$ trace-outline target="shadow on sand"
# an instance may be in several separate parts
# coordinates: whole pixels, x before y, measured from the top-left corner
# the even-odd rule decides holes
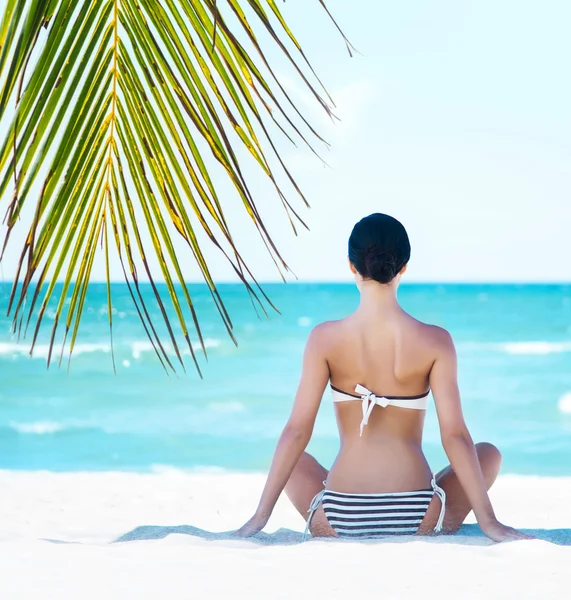
[[[261,533],[251,538],[244,539],[234,536],[232,531],[224,532],[212,532],[188,525],[170,526],[162,526],[147,525],[137,527],[118,538],[114,543],[123,542],[162,539],[172,534],[180,534],[192,536],[211,541],[248,541],[263,545],[292,545],[301,543],[302,536],[300,532],[287,529],[281,529],[271,534]],[[464,545],[489,545],[494,543],[483,534],[478,525],[470,524],[462,526],[458,533],[454,535],[425,536],[421,538],[413,536],[393,537],[387,537],[377,540],[367,540],[367,543],[404,543],[421,540],[436,543],[456,543]],[[524,532],[533,535],[538,539],[562,546],[571,546],[571,529],[520,529]],[[337,543],[356,543],[351,540],[339,540],[328,538],[323,538],[319,540]]]

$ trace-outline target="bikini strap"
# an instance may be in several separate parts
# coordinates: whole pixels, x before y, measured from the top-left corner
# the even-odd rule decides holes
[[[310,503],[308,511],[309,515],[306,524],[305,530],[302,537],[302,542],[306,541],[308,536],[310,524],[314,514],[318,507],[326,490],[324,488],[315,495]],[[326,482],[324,480],[323,485],[325,486]]]
[[[435,494],[440,498],[441,502],[441,508],[438,520],[434,530],[437,533],[441,531],[443,526],[443,520],[445,515],[446,501],[446,493],[442,488],[437,485],[434,474],[431,481],[431,484]]]

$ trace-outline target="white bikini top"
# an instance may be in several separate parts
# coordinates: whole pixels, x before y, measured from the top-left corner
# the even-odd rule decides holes
[[[360,435],[362,436],[364,426],[368,423],[369,417],[375,405],[378,405],[384,408],[389,405],[404,408],[420,410],[426,410],[428,405],[427,398],[431,390],[429,390],[422,394],[414,396],[378,396],[360,384],[356,384],[355,390],[360,396],[353,395],[338,389],[331,385],[333,402],[338,402],[360,400],[362,401],[362,406],[363,418],[360,427]]]

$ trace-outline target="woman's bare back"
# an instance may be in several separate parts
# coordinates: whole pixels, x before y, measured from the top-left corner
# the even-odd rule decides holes
[[[347,393],[354,393],[356,384],[361,384],[379,396],[416,396],[428,391],[430,370],[434,362],[440,328],[425,324],[415,319],[399,308],[388,319],[386,313],[382,318],[366,320],[357,312],[342,320],[324,323],[320,328],[332,386]],[[425,411],[391,406],[383,407],[375,406],[361,438],[359,425],[363,416],[361,401],[334,403],[341,441],[340,452],[329,474],[327,486],[338,491],[361,493],[397,492],[429,487],[431,476],[430,468],[422,452],[421,445]]]

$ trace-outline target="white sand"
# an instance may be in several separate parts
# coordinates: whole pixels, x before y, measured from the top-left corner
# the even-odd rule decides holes
[[[252,513],[265,478],[260,475],[222,474],[187,474],[176,471],[149,474],[101,473],[56,474],[47,472],[0,472],[0,599],[98,599],[305,598],[318,599],[455,598],[550,599],[571,597],[571,478],[501,477],[491,493],[499,518],[512,526],[534,531],[542,540],[492,544],[474,525],[465,527],[462,535],[430,538],[351,542],[313,540],[299,544],[303,522],[285,498],[280,501],[266,531],[257,541],[234,540],[225,532],[238,528]]]

